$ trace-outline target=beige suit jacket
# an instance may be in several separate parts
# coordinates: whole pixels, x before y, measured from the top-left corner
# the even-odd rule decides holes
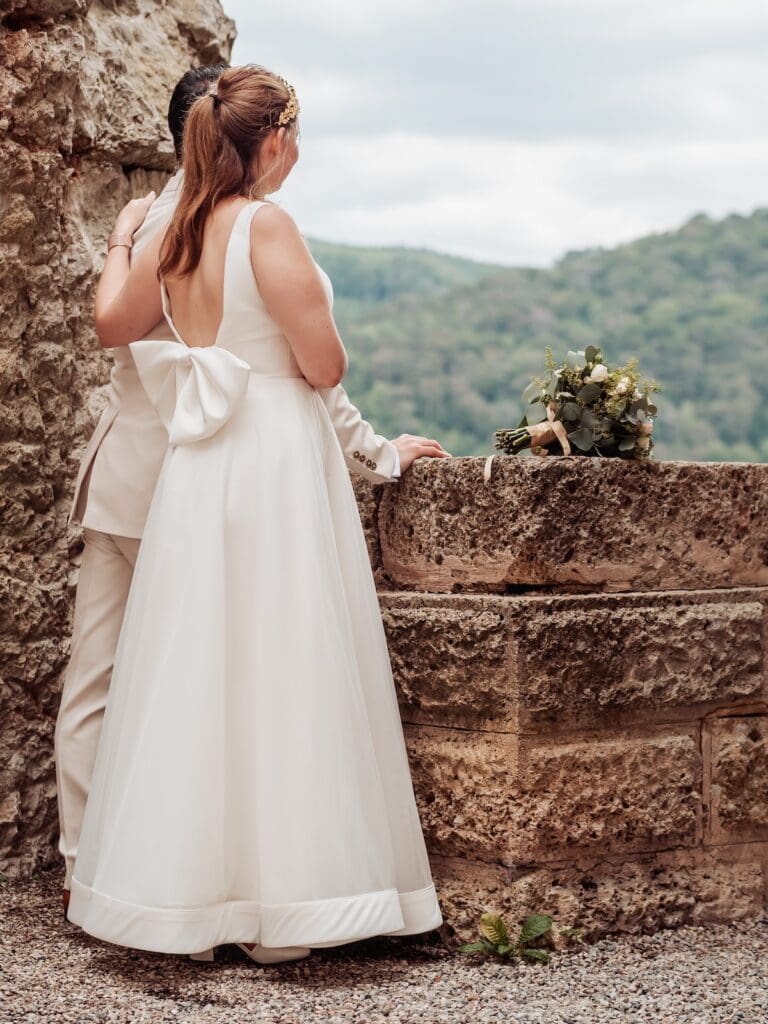
[[[158,476],[168,445],[167,433],[142,387],[128,346],[113,350],[114,360],[108,391],[108,402],[85,452],[77,479],[69,521],[109,534],[135,538],[141,537]],[[396,448],[388,439],[376,433],[350,401],[342,385],[317,391],[325,403],[349,468],[378,483],[391,481],[398,461]],[[176,205],[181,184],[181,172],[176,172],[151,207],[144,222],[133,237],[135,254],[167,223]],[[166,321],[162,321],[150,333],[149,337],[174,340]]]

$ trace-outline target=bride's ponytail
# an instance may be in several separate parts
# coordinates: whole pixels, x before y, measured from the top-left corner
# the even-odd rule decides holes
[[[224,71],[210,92],[196,100],[189,111],[184,131],[183,150],[184,181],[179,202],[161,247],[159,274],[185,276],[199,264],[206,222],[216,203],[230,196],[243,195],[256,198],[263,173],[258,158],[262,142],[271,130],[282,127],[295,132],[298,104],[293,89],[282,78],[263,68],[251,65]]]

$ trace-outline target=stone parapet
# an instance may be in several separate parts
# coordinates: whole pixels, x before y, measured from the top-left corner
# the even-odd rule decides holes
[[[485,591],[506,592],[528,588],[568,591],[660,591],[768,584],[768,464],[631,461],[610,459],[496,456],[488,482],[484,479],[484,459],[420,460],[397,485],[382,485],[377,514],[381,566],[393,587],[435,592]]]
[[[768,596],[768,466],[749,464],[636,463],[578,458],[496,457],[486,481],[483,458],[417,462],[397,485],[355,484],[375,574],[419,807],[450,939],[474,937],[481,912],[496,909],[514,919],[532,911],[551,912],[565,925],[580,924],[592,938],[608,932],[648,930],[687,923],[749,920],[764,916],[768,853],[768,672],[765,658]]]

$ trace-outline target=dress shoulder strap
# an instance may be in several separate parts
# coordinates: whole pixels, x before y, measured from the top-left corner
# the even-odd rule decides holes
[[[254,200],[245,204],[238,213],[235,219],[227,248],[224,270],[224,307],[239,305],[241,299],[251,293],[255,285],[250,258],[250,226],[253,217],[260,208],[271,204],[263,200]]]

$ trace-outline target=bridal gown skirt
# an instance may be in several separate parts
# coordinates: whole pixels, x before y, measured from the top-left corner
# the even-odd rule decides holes
[[[244,396],[229,419],[210,437],[169,447],[145,530],[120,640],[72,884],[69,919],[94,936],[126,946],[171,953],[195,952],[226,942],[257,942],[267,946],[340,944],[373,935],[421,933],[442,923],[415,801],[382,621],[359,515],[344,458],[321,397],[303,378],[249,375]]]

